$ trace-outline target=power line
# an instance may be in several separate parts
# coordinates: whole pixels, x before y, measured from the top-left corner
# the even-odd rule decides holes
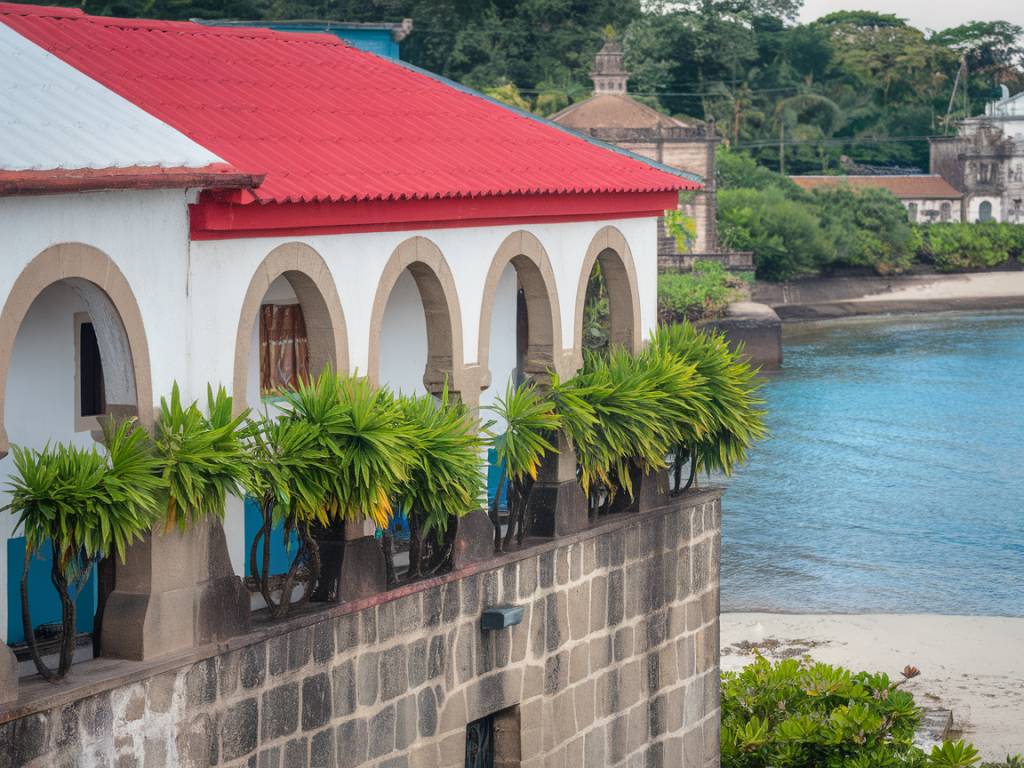
[[[782,146],[842,146],[852,144],[872,144],[909,143],[927,141],[933,138],[941,138],[932,136],[909,136],[905,137],[867,137],[861,138],[851,137],[847,138],[837,137],[826,139],[812,139],[785,141]],[[766,140],[742,142],[733,146],[738,149],[759,148],[777,148],[781,143],[777,140]]]

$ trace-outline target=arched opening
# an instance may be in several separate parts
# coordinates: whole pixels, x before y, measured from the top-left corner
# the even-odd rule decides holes
[[[0,473],[5,480],[13,470],[13,459],[7,453],[9,442],[37,450],[49,442],[66,442],[88,447],[98,438],[99,418],[137,416],[147,425],[152,421],[152,394],[146,337],[138,305],[122,273],[107,255],[89,246],[74,243],[53,246],[36,257],[14,282],[0,316],[0,438],[4,457],[0,463]],[[15,518],[5,514],[0,521],[0,543],[4,548],[4,565],[0,578],[0,628],[7,643],[16,646],[24,640],[18,593],[26,554],[24,536],[14,534]],[[60,602],[50,580],[50,552],[43,550],[29,565],[29,582],[34,626],[60,622]],[[107,563],[97,576],[95,569],[77,595],[77,632],[87,634],[99,629],[94,623],[98,605],[112,586],[112,570]],[[85,643],[78,654],[92,653]]]
[[[404,242],[395,249],[381,276],[373,306],[370,328],[368,375],[372,382],[408,394],[428,392],[438,396],[447,385],[448,392],[461,397],[472,397],[474,393],[465,393],[463,381],[461,318],[458,299],[452,274],[440,251],[435,244],[423,237],[414,237]]]
[[[543,383],[551,371],[561,373],[561,328],[554,274],[546,252],[538,239],[528,232],[518,231],[506,238],[496,252],[485,281],[479,326],[478,361],[487,386],[481,395],[481,405],[490,405],[503,394],[509,381],[516,383],[529,378]],[[488,457],[488,500],[491,504],[498,489],[500,471],[493,448]],[[498,421],[493,428],[499,434],[506,427],[495,414],[490,415]]]
[[[238,331],[234,378],[235,407],[238,411],[245,407],[273,409],[281,391],[293,388],[301,381],[317,375],[326,367],[348,372],[347,335],[344,316],[334,281],[326,264],[315,250],[303,243],[290,243],[275,248],[260,265],[251,281],[243,304]],[[238,573],[247,573],[247,554],[263,523],[258,503],[246,498],[243,508],[237,501],[228,505],[224,526],[233,565]],[[272,540],[270,571],[275,574],[286,571],[293,557],[280,534],[275,530]]]
[[[979,222],[987,222],[993,219],[992,213],[993,209],[992,202],[985,200],[979,204]]]
[[[619,231],[613,227],[604,227],[592,241],[582,267],[578,289],[575,318],[575,351],[578,364],[582,362],[583,349],[599,350],[619,346],[631,351],[637,351],[641,345],[640,306],[635,266],[627,243]]]
[[[336,286],[327,265],[315,250],[303,243],[289,243],[274,249],[258,268],[251,281],[244,300],[238,327],[233,388],[236,409],[258,406],[265,398],[273,398],[275,392],[294,386],[300,379],[316,375],[327,366],[344,372],[348,370],[347,334],[345,320]]]

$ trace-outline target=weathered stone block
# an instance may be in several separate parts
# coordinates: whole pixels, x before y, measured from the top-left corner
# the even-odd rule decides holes
[[[298,728],[299,718],[299,682],[285,683],[262,694],[262,712],[261,741],[269,741],[291,734]]]
[[[329,675],[325,672],[306,678],[302,683],[302,727],[303,731],[313,730],[326,724],[331,718],[331,688]]]
[[[395,747],[395,724],[396,714],[394,705],[389,705],[372,717],[368,725],[369,747],[368,755],[370,759],[381,757],[393,751]]]
[[[251,698],[243,701],[229,707],[224,715],[221,726],[221,755],[223,760],[230,761],[240,758],[255,750],[258,738],[258,706],[256,698]]]
[[[310,753],[309,764],[310,768],[334,768],[336,764],[334,737],[334,732],[333,728],[327,728],[312,736],[310,743]]]
[[[337,762],[338,768],[355,768],[365,762],[368,752],[368,726],[365,720],[353,718],[342,722],[337,728],[335,738],[337,753]]]
[[[426,687],[419,692],[418,699],[418,726],[420,737],[427,738],[434,736],[437,730],[437,702],[433,689]]]
[[[245,647],[239,653],[239,679],[242,687],[247,690],[262,686],[266,678],[267,656],[267,643],[259,643]]]
[[[308,740],[304,737],[288,741],[284,748],[283,757],[283,764],[284,768],[289,768],[292,766],[297,766],[306,765],[308,761]]]
[[[461,569],[473,563],[483,561],[493,557],[495,551],[494,546],[494,527],[487,513],[482,510],[476,510],[459,519],[453,549],[453,563],[455,569]]]
[[[405,692],[408,687],[407,660],[407,652],[405,646],[399,645],[386,651],[380,655],[380,694],[382,702],[395,698]]]
[[[356,668],[354,660],[350,659],[335,667],[332,671],[333,689],[333,709],[335,717],[342,717],[352,714],[355,710],[358,703],[357,694],[357,679]]]
[[[417,698],[415,694],[411,694],[395,703],[395,749],[403,752],[417,737]]]
[[[380,654],[372,651],[367,651],[358,656],[357,669],[357,694],[359,706],[370,706],[376,702],[378,696],[379,664],[378,659]]]

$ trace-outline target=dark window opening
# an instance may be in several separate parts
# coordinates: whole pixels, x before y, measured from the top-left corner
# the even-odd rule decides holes
[[[529,323],[526,298],[523,288],[518,288],[517,293],[516,318],[516,363],[515,380],[518,385],[525,379],[525,367],[527,360],[529,337]]]
[[[495,762],[494,721],[494,715],[489,715],[467,724],[466,751],[466,768],[494,768]]]
[[[102,415],[106,409],[103,368],[97,339],[94,327],[91,322],[83,322],[80,326],[79,350],[80,360],[79,380],[80,384],[80,405],[82,417],[97,416]]]

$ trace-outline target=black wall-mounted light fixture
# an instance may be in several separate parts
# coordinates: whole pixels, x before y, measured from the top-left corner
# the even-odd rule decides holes
[[[505,629],[521,623],[523,618],[524,610],[522,606],[506,605],[508,606],[495,606],[484,610],[481,617],[481,630],[485,631]]]

